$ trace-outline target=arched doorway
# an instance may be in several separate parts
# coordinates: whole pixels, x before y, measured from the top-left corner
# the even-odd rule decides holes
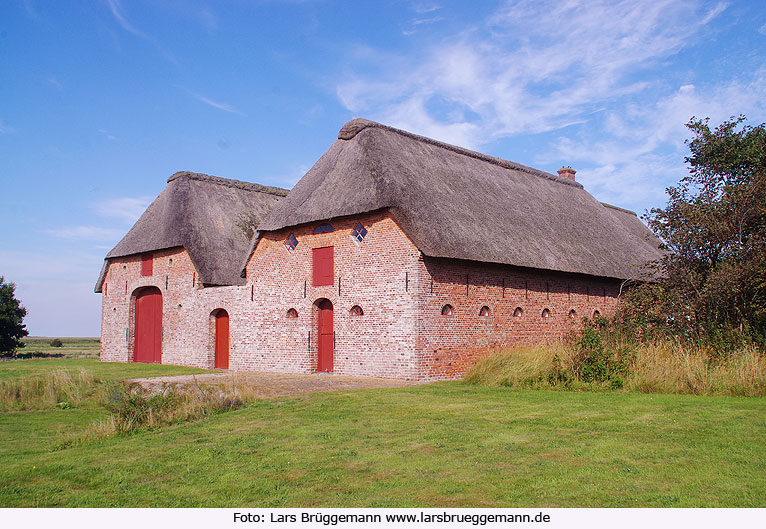
[[[215,346],[214,367],[218,369],[229,369],[229,315],[224,309],[219,309],[214,312],[215,324]]]
[[[317,370],[320,372],[333,372],[334,342],[333,305],[328,299],[322,299],[317,302],[318,313],[317,324],[318,352],[318,359]]]
[[[162,293],[157,287],[146,287],[135,292],[134,329],[134,350],[133,361],[147,363],[161,363],[162,333]]]

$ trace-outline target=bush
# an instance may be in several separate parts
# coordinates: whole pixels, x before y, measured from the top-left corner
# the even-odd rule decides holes
[[[630,356],[613,345],[607,349],[603,335],[609,323],[602,318],[592,322],[586,318],[583,322],[581,330],[574,344],[576,351],[572,360],[572,372],[575,377],[585,383],[600,382],[609,382],[612,389],[621,388],[623,384],[622,379],[630,370]],[[560,370],[559,366],[554,365],[552,371]]]
[[[56,338],[50,342],[50,346],[53,347],[58,348],[63,347],[63,343],[60,339]]]

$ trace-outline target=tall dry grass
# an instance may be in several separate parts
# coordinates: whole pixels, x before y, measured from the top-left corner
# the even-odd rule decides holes
[[[129,387],[120,383],[103,385],[101,400],[109,415],[92,423],[85,431],[66,435],[59,442],[58,449],[107,438],[120,434],[128,434],[169,425],[198,420],[208,416],[240,408],[256,400],[256,388],[247,383],[246,377],[235,375],[220,383],[171,384],[157,389],[153,392],[146,391],[139,387]]]
[[[0,410],[33,410],[50,408],[59,405],[66,407],[78,405],[96,390],[97,382],[93,375],[82,368],[75,374],[61,368],[45,375],[25,377],[9,380],[0,380]]]
[[[723,356],[699,346],[687,346],[670,342],[634,345],[628,371],[622,378],[622,391],[632,391],[648,393],[664,393],[745,396],[751,397],[766,396],[766,352],[754,346],[746,346]],[[569,343],[559,342],[509,350],[496,353],[479,362],[469,370],[465,377],[467,382],[476,384],[522,388],[589,390],[610,388],[606,383],[586,383],[576,379],[573,368],[578,352],[576,347]],[[572,375],[565,384],[560,383],[561,377],[556,376],[556,369]]]

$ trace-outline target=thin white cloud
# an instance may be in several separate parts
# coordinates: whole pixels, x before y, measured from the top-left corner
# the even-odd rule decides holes
[[[413,11],[420,14],[430,13],[438,10],[442,8],[441,6],[435,3],[419,2],[413,5],[412,8]]]
[[[49,76],[46,80],[48,83],[55,87],[58,91],[62,92],[64,91],[64,87],[63,86],[55,76]]]
[[[137,29],[131,24],[127,20],[121,11],[122,9],[119,0],[106,0],[112,14],[123,29],[145,40],[153,41],[153,38],[141,31]]]
[[[759,29],[758,31],[763,35],[766,35],[766,23],[764,23]]]
[[[15,129],[8,124],[5,120],[1,119],[0,120],[0,134],[7,134],[11,133],[15,131]]]
[[[244,114],[232,105],[226,103],[215,101],[209,98],[191,90],[185,87],[177,86],[179,88],[185,91],[190,95],[199,101],[207,105],[212,107],[226,112],[240,115],[244,117]]]
[[[93,209],[99,215],[106,218],[115,218],[127,224],[134,224],[147,208],[152,201],[152,197],[146,196],[141,197],[124,197],[100,201]]]
[[[116,137],[110,134],[107,130],[103,129],[98,129],[97,132],[105,137],[110,140],[116,140]]]
[[[116,240],[124,235],[124,229],[107,228],[100,226],[72,226],[46,230],[45,232],[57,238],[71,240],[93,240],[97,241]]]
[[[178,66],[178,62],[173,55],[158,43],[157,39],[132,25],[122,13],[122,7],[119,0],[107,0],[107,4],[114,18],[123,29],[128,32],[152,44],[163,58],[172,63]]]

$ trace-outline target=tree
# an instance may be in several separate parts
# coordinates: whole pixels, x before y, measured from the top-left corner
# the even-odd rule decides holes
[[[24,343],[19,340],[29,334],[23,323],[23,318],[28,314],[26,310],[15,297],[15,283],[6,283],[3,276],[0,276],[0,355],[9,355],[15,352],[16,349],[24,347]]]
[[[668,252],[660,264],[663,278],[660,282],[637,289],[632,295],[633,308],[646,311],[641,317],[654,329],[667,328],[677,336],[699,339],[736,335],[766,341],[766,123],[753,127],[745,124],[746,118],[741,116],[726,121],[714,130],[709,129],[708,119],[691,119],[687,126],[694,136],[686,142],[692,154],[685,158],[690,173],[675,186],[667,189],[668,201],[664,208],[654,208],[644,217],[649,226],[662,241]]]

